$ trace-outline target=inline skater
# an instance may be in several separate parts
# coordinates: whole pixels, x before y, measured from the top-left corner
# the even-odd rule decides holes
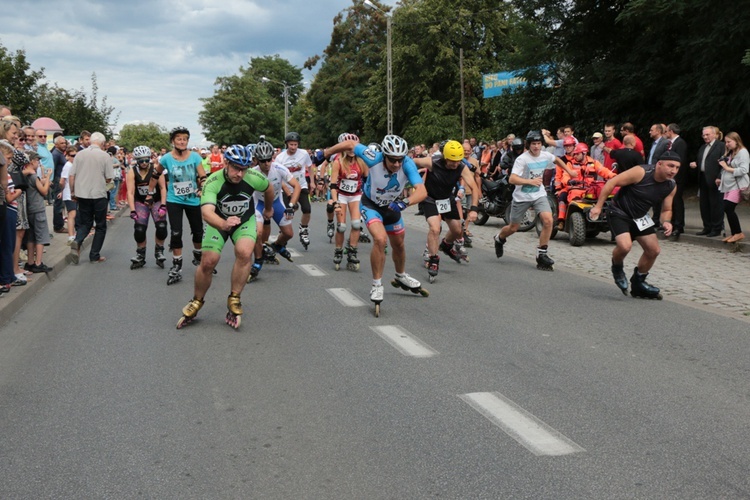
[[[543,229],[539,237],[539,244],[537,248],[537,268],[541,270],[552,271],[554,262],[547,254],[549,240],[551,235],[553,221],[551,210],[543,183],[545,171],[552,169],[557,165],[564,169],[571,178],[576,178],[578,174],[567,166],[561,159],[548,152],[542,150],[542,134],[538,131],[530,131],[526,138],[527,151],[518,156],[513,166],[509,180],[510,184],[517,186],[513,193],[510,218],[509,224],[503,227],[499,233],[494,238],[494,244],[497,259],[502,257],[504,245],[508,237],[516,232],[523,217],[529,207],[533,207],[543,223]]]
[[[145,203],[153,170],[150,147],[146,146],[136,146],[133,151],[133,161],[135,165],[126,173],[127,196],[130,209],[130,216],[134,221],[134,238],[137,245],[136,256],[131,259],[131,269],[136,269],[144,267],[147,242],[146,233],[148,228],[149,218],[153,218],[156,229],[154,255],[157,264],[160,268],[164,268],[164,242],[168,234],[166,217],[167,209],[164,202],[167,196],[165,179],[161,176],[157,182],[157,188],[152,198],[151,207]]]
[[[201,213],[207,224],[202,247],[205,251],[195,274],[194,291],[193,299],[183,308],[181,317],[177,324],[178,329],[192,321],[204,304],[205,295],[211,285],[214,270],[220,259],[223,248],[227,240],[231,238],[234,245],[235,259],[231,275],[231,289],[227,301],[226,323],[235,329],[239,328],[241,322],[242,310],[240,297],[246,283],[250,270],[250,262],[255,244],[256,232],[255,210],[253,199],[255,193],[262,192],[267,209],[262,212],[263,217],[271,217],[274,190],[268,180],[258,171],[249,168],[252,161],[243,145],[231,145],[224,153],[224,167],[210,176],[206,182],[201,197]]]
[[[201,244],[203,237],[203,224],[201,216],[200,199],[201,190],[206,178],[202,165],[202,160],[199,154],[191,151],[187,148],[190,135],[188,129],[179,126],[170,131],[170,141],[173,146],[172,151],[161,156],[159,163],[155,165],[144,202],[148,205],[152,205],[157,183],[163,171],[168,172],[167,195],[167,213],[171,230],[170,249],[173,254],[173,264],[168,276],[167,284],[170,285],[182,280],[183,214],[187,215],[191,231],[193,246],[193,264],[197,265],[201,258]]]
[[[408,146],[405,140],[395,135],[385,135],[381,145],[381,151],[376,151],[354,141],[345,141],[322,151],[316,155],[316,162],[322,163],[323,159],[331,155],[353,149],[356,156],[364,160],[369,169],[369,174],[363,188],[363,194],[361,200],[361,212],[373,239],[373,246],[370,257],[373,278],[370,300],[375,303],[375,314],[379,317],[380,305],[383,299],[383,291],[382,278],[385,265],[385,252],[386,242],[390,241],[396,273],[396,277],[390,284],[428,297],[428,292],[421,287],[421,283],[405,272],[405,248],[404,244],[405,228],[401,212],[409,206],[420,203],[427,195],[423,182],[412,159],[407,156]],[[398,199],[408,181],[415,188],[410,198]]]
[[[656,234],[656,226],[648,213],[652,206],[661,203],[660,221],[666,237],[670,236],[673,230],[671,219],[672,215],[672,203],[676,190],[675,176],[679,170],[681,159],[674,151],[668,150],[661,154],[655,166],[643,165],[633,167],[607,181],[601,191],[596,205],[590,210],[589,215],[592,220],[598,219],[605,202],[616,186],[620,188],[608,208],[607,215],[616,244],[612,254],[612,273],[616,284],[623,294],[628,294],[628,281],[624,271],[624,260],[632,248],[633,238],[639,243],[643,252],[630,279],[630,293],[632,297],[662,300],[661,290],[645,281],[660,252],[660,248]]]
[[[301,194],[299,200],[302,213],[299,229],[299,235],[300,241],[306,250],[310,243],[308,227],[311,216],[311,208],[307,175],[307,169],[312,166],[312,161],[307,151],[299,148],[301,138],[299,133],[295,132],[289,132],[285,137],[285,141],[286,149],[275,158],[275,162],[285,166],[297,180],[301,187]],[[285,205],[289,205],[290,197],[285,195],[284,200]]]
[[[293,236],[292,224],[294,215],[294,207],[298,200],[301,192],[301,186],[287,168],[273,161],[274,148],[271,143],[262,140],[254,148],[253,161],[259,164],[252,169],[264,175],[273,187],[274,197],[270,207],[272,211],[271,217],[263,217],[267,203],[264,195],[259,192],[254,193],[257,230],[259,235],[255,245],[255,261],[251,268],[248,282],[255,280],[262,268],[264,262],[275,258],[277,252],[292,263],[291,253],[286,248],[286,244]],[[272,218],[279,228],[279,233],[270,250],[266,243],[270,235]],[[284,182],[293,188],[289,203],[285,206],[282,200],[282,186]]]
[[[357,257],[357,249],[360,235],[361,223],[360,202],[362,195],[362,187],[363,181],[368,175],[368,167],[361,158],[356,157],[352,148],[339,154],[332,162],[330,185],[331,198],[327,206],[327,212],[332,216],[335,211],[337,219],[337,230],[335,236],[334,265],[337,271],[343,258],[347,213],[349,213],[351,222],[351,228],[346,250],[347,258],[346,268],[352,271],[358,271],[361,263]],[[345,133],[339,136],[339,143],[350,140],[359,144],[359,138],[354,134]]]
[[[478,192],[473,173],[464,162],[464,148],[458,141],[448,140],[442,148],[442,157],[414,158],[417,167],[426,169],[424,181],[427,196],[419,205],[429,226],[427,240],[429,281],[434,282],[439,270],[439,262],[438,249],[459,264],[462,259],[461,253],[455,248],[454,243],[462,237],[462,228],[454,190],[461,179],[472,192]],[[471,205],[466,219],[470,222],[476,221],[478,206]],[[449,230],[447,235],[438,243],[442,221],[447,223]]]

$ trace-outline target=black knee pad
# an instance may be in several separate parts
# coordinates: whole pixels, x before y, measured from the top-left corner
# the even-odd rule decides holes
[[[179,249],[183,248],[182,235],[182,231],[176,232],[173,230],[171,234],[170,245],[170,249]]]
[[[136,243],[142,243],[146,240],[146,236],[147,226],[142,224],[134,224],[134,239]]]
[[[167,221],[160,221],[155,224],[156,229],[155,236],[157,240],[165,240],[168,234],[167,225]]]

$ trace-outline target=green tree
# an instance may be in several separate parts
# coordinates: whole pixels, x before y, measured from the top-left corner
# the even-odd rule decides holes
[[[0,104],[10,106],[15,116],[19,117],[23,123],[28,123],[37,117],[37,94],[44,76],[44,68],[32,72],[24,51],[20,49],[13,53],[0,44]]]
[[[252,58],[248,67],[240,67],[239,74],[226,77],[218,77],[215,83],[216,89],[212,97],[200,99],[204,104],[203,109],[199,114],[199,122],[206,132],[206,136],[211,142],[228,144],[257,142],[259,135],[264,134],[268,140],[275,144],[283,143],[284,119],[284,85],[274,82],[282,82],[289,86],[289,101],[290,119],[300,94],[304,89],[300,70],[287,61],[276,55],[257,58]],[[290,130],[296,124],[289,120]],[[274,81],[263,82],[264,77]]]
[[[481,74],[499,70],[505,63],[511,48],[509,15],[513,12],[506,4],[488,0],[405,0],[393,11],[392,28],[394,133],[406,135],[410,142],[434,142],[449,137],[461,137],[461,98],[464,93],[467,133],[479,135],[487,126],[490,114],[482,98]],[[364,109],[365,128],[381,135],[386,132],[386,65],[381,63],[365,93],[366,102]],[[464,89],[460,84],[461,79],[459,54],[462,48],[464,56],[463,65]]]
[[[169,140],[169,133],[167,129],[155,123],[151,122],[146,124],[127,124],[123,126],[119,134],[118,144],[130,150],[140,145],[148,146],[156,150],[163,148],[169,149],[170,145]]]
[[[307,69],[311,69],[322,59],[321,65],[307,95],[314,112],[304,124],[304,131],[313,144],[332,144],[341,132],[351,132],[359,134],[363,140],[368,138],[375,139],[375,134],[367,130],[364,125],[363,111],[365,102],[365,91],[374,72],[384,62],[386,38],[386,22],[382,15],[373,15],[373,11],[360,1],[353,0],[352,5],[338,14],[333,20],[334,25],[330,42],[323,55],[310,58],[304,65]],[[386,12],[388,7],[380,5]]]
[[[56,85],[43,85],[38,91],[36,108],[38,116],[47,116],[55,119],[68,136],[80,133],[83,129],[91,132],[100,131],[111,137],[120,113],[113,117],[114,108],[108,105],[106,97],[99,101],[96,74],[94,73],[91,78],[92,90],[90,96],[86,96],[83,90],[71,91],[61,88]]]

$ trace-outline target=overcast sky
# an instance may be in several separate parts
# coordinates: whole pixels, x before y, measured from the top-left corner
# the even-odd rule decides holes
[[[240,66],[247,66],[250,58],[276,54],[300,68],[308,57],[322,53],[330,41],[334,16],[352,4],[350,0],[268,0],[261,2],[245,0],[145,0],[111,1],[36,0],[25,6],[25,14],[5,18],[0,43],[10,51],[24,50],[32,70],[43,68],[47,81],[72,90],[83,89],[88,97],[91,92],[91,74],[96,73],[100,98],[106,96],[107,102],[119,115],[117,130],[127,123],[154,122],[169,129],[183,124],[191,130],[191,145],[203,144],[204,138],[197,119],[203,104],[198,99],[213,96],[215,78],[237,74]],[[303,79],[310,81],[314,75],[303,69]],[[396,0],[384,0],[386,5],[395,5]],[[80,131],[65,131],[65,135],[74,135]]]

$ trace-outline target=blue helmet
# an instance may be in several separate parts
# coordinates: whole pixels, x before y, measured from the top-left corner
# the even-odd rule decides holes
[[[224,153],[224,157],[229,161],[238,166],[246,168],[250,166],[252,162],[252,155],[248,153],[245,147],[238,144],[229,146]]]
[[[250,143],[245,146],[245,149],[248,155],[252,158],[254,154],[254,151],[256,147],[256,144],[254,143]]]

